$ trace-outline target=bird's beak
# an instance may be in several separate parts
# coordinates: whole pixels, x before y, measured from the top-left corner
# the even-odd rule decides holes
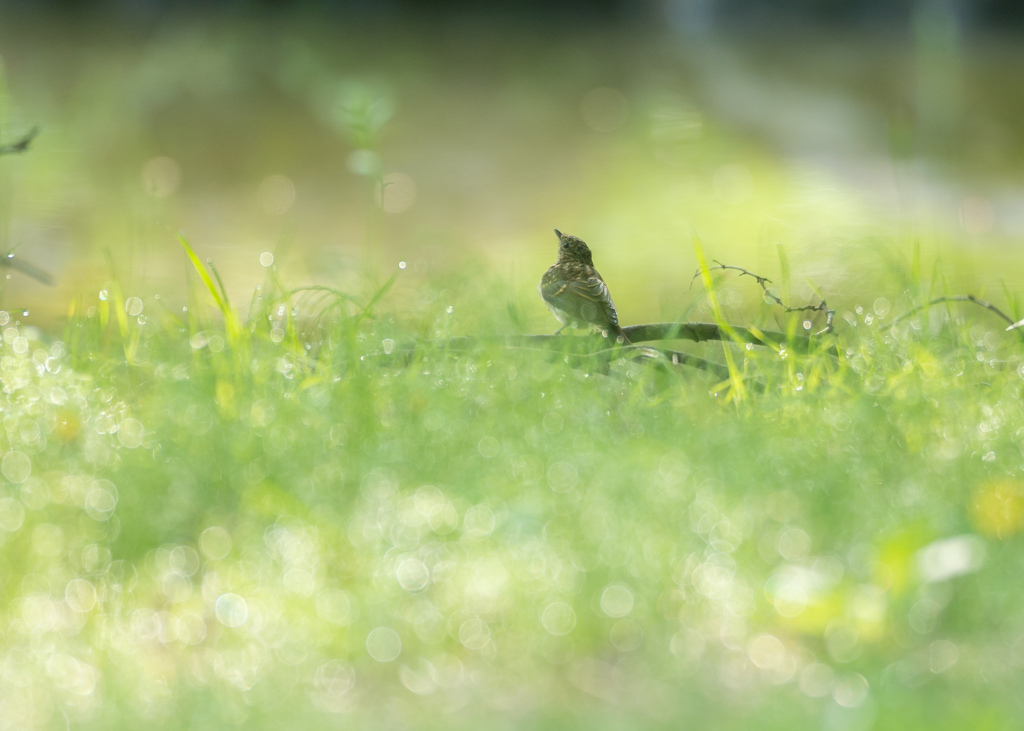
[[[561,241],[563,237],[563,235],[558,229],[554,229],[554,231],[556,234],[559,240]]]

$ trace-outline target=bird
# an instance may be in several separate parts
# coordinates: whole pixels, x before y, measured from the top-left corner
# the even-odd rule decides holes
[[[540,295],[562,326],[556,331],[556,335],[569,326],[589,325],[621,344],[631,343],[619,325],[617,312],[606,284],[594,266],[591,252],[587,244],[578,237],[561,233],[558,229],[553,229],[559,241],[557,262],[544,273],[538,288]]]

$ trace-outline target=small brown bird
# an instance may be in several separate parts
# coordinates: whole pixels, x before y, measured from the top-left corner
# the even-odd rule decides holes
[[[568,326],[589,325],[602,332],[605,337],[610,337],[621,343],[629,343],[619,324],[616,309],[604,280],[594,267],[591,252],[586,243],[577,237],[563,234],[555,228],[560,243],[556,263],[545,272],[538,289],[542,298],[562,325],[557,334]]]

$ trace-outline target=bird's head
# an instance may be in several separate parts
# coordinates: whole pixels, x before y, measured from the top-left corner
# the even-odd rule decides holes
[[[592,254],[589,248],[585,242],[579,238],[571,235],[565,235],[555,228],[555,232],[559,240],[558,262],[575,262],[588,265],[593,266]]]

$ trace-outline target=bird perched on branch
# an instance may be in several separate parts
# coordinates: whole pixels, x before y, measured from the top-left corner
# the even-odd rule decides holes
[[[542,278],[538,289],[542,298],[562,325],[556,334],[569,326],[590,325],[619,343],[629,343],[619,324],[616,309],[604,280],[594,266],[591,252],[586,243],[577,237],[563,234],[555,228],[559,243],[557,262],[548,269]]]

